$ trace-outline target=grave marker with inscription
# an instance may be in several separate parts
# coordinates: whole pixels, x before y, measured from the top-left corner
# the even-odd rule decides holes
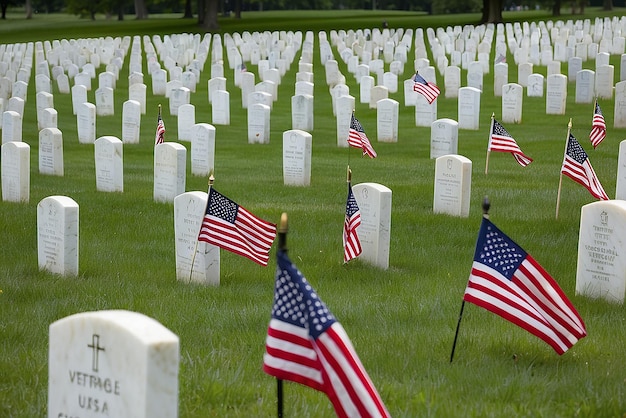
[[[77,203],[72,199],[66,196],[50,196],[41,200],[37,205],[38,263],[39,269],[66,276],[78,276],[79,249],[79,208]]]
[[[470,208],[471,184],[472,161],[465,157],[460,155],[444,155],[436,159],[433,208],[433,213],[442,213],[460,217],[468,217]]]
[[[178,390],[179,340],[177,336],[155,320],[139,313],[121,310],[83,312],[63,318],[51,324],[49,330],[48,399],[48,418],[93,417],[174,418],[178,417]]]
[[[1,146],[0,171],[2,190],[2,200],[12,202],[29,202],[30,190],[30,145],[24,142],[7,142]]]
[[[372,264],[383,269],[388,269],[389,265],[390,235],[391,224],[392,192],[390,189],[383,185],[375,183],[361,183],[353,186],[353,193],[361,214],[361,226],[357,228],[357,232],[362,248],[362,252],[359,259]]]
[[[577,271],[576,278],[576,293],[596,298],[602,298],[612,302],[623,304],[626,290],[626,244],[623,239],[626,234],[626,201],[620,200],[610,200],[590,203],[582,207],[579,234]]]
[[[311,134],[301,130],[288,130],[283,133],[283,171],[284,185],[299,186],[309,186],[311,179],[311,166],[312,138]]]

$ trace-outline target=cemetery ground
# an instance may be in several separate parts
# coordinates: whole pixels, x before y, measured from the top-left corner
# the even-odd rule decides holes
[[[479,130],[459,130],[458,153],[472,160],[471,208],[467,219],[432,213],[434,160],[429,158],[431,128],[415,127],[415,108],[403,106],[403,92],[389,95],[400,102],[398,143],[376,142],[376,111],[358,102],[358,86],[340,58],[339,67],[356,99],[355,113],[379,155],[376,159],[362,158],[357,150],[337,147],[336,123],[319,51],[316,27],[313,60],[316,90],[310,187],[284,187],[282,169],[282,132],[291,129],[291,103],[299,54],[283,78],[271,115],[270,144],[247,143],[247,115],[227,64],[224,69],[230,96],[231,125],[216,125],[215,188],[262,218],[277,223],[282,212],[289,214],[288,253],[347,331],[363,363],[391,414],[398,417],[428,416],[437,417],[474,416],[619,417],[626,413],[625,306],[575,295],[576,262],[581,207],[595,200],[586,189],[564,177],[559,216],[555,221],[557,190],[569,119],[609,197],[615,196],[618,148],[626,130],[613,128],[614,99],[600,101],[607,123],[607,137],[595,151],[588,142],[594,104],[575,104],[574,83],[568,83],[566,115],[545,115],[546,99],[524,95],[522,124],[504,124],[525,153],[535,161],[522,169],[508,153],[491,153],[488,176],[484,172],[490,116],[502,114],[501,98],[493,95],[493,69],[484,77]],[[110,309],[137,311],[155,319],[180,337],[179,417],[233,417],[274,416],[276,409],[276,382],[262,371],[265,338],[273,301],[275,261],[265,268],[226,251],[221,251],[221,284],[216,288],[175,280],[173,205],[153,201],[153,150],[158,104],[164,105],[165,141],[177,141],[177,118],[169,114],[167,98],[147,95],[147,113],[141,117],[141,143],[124,145],[124,193],[96,192],[93,145],[79,144],[70,95],[53,90],[59,128],[63,133],[64,177],[38,174],[38,140],[34,84],[31,80],[23,123],[23,140],[30,145],[30,199],[28,203],[0,202],[2,233],[0,279],[0,417],[32,417],[45,415],[47,402],[48,328],[53,321],[80,312]],[[586,323],[588,335],[561,357],[535,336],[474,305],[465,306],[454,362],[450,364],[450,351],[475,248],[483,196],[490,196],[490,219],[538,261],[555,278]],[[346,165],[352,167],[352,183],[379,182],[393,190],[389,270],[381,270],[356,259],[344,265],[341,240],[346,200]],[[67,195],[79,204],[79,276],[63,277],[37,269],[37,202],[50,195]],[[285,383],[285,416],[316,417],[333,416],[331,405],[324,394],[294,383]],[[121,136],[121,110],[128,93],[128,61],[124,62],[115,92],[115,116],[97,117],[96,136]],[[125,21],[120,35],[165,35],[194,31],[177,22],[168,26]],[[196,122],[212,122],[206,89],[211,65],[208,60],[191,101],[196,107]],[[48,31],[38,40],[89,37],[88,26],[68,24],[68,35]],[[457,119],[457,101],[441,94],[437,102],[438,118]],[[193,176],[187,163],[186,191],[207,191],[207,177]],[[420,21],[413,16],[408,20],[387,19],[391,28],[420,28]],[[509,53],[509,81],[517,81],[517,69]],[[410,78],[414,53],[411,49],[403,78]],[[118,36],[116,22],[107,22],[106,35]],[[445,27],[453,17],[447,16],[427,23]],[[243,27],[239,31],[273,30],[273,26]],[[620,56],[609,58],[619,79]],[[365,28],[377,27],[380,18],[373,16]],[[13,30],[9,42],[21,42]],[[587,60],[582,67],[593,68],[593,60]],[[437,73],[438,86],[443,87],[443,76]],[[460,78],[466,86],[467,73],[464,69]],[[534,70],[546,76],[546,66]],[[143,76],[150,92],[150,76]],[[337,20],[335,30],[346,28]]]

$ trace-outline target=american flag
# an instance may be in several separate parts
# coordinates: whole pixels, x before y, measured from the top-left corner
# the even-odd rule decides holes
[[[159,112],[156,131],[155,140],[155,146],[164,142],[165,127],[160,113]]]
[[[570,133],[564,158],[562,165],[561,172],[588,189],[593,196],[601,200],[610,200],[605,192],[594,170],[589,161],[588,156],[575,137]]]
[[[273,241],[276,235],[276,225],[260,219],[235,202],[224,196],[211,187],[208,197],[206,212],[201,227],[198,240],[207,242],[248,258],[261,265],[267,266],[269,258],[269,252]]]
[[[533,160],[522,152],[515,140],[498,121],[494,119],[488,146],[488,151],[492,151],[507,152],[511,153],[519,164],[524,167],[531,163]]]
[[[590,139],[594,149],[603,141],[606,136],[606,125],[605,120],[600,107],[596,99],[594,113],[592,123],[592,128],[590,134]]]
[[[440,93],[440,89],[434,84],[425,80],[422,76],[416,73],[413,80],[414,82],[414,91],[419,93],[423,95],[427,100],[430,105],[437,98]]]
[[[483,218],[479,234],[470,276],[464,296],[464,300],[484,308],[519,326],[548,343],[559,355],[564,353],[580,339],[586,336],[585,324],[576,310],[556,282],[532,257],[487,219]]]
[[[362,250],[356,229],[361,223],[361,218],[360,211],[355,198],[353,194],[351,186],[349,182],[348,187],[348,193],[343,234],[344,258],[344,263],[349,261],[352,259],[357,257],[361,254]]]
[[[263,369],[266,373],[279,379],[294,381],[325,393],[333,405],[338,417],[386,417],[390,416],[377,391],[361,362],[345,330],[318,296],[307,280],[281,249],[277,253],[277,266],[273,307],[266,340],[266,352],[263,359]]]
[[[365,133],[361,124],[355,117],[352,113],[351,120],[348,138],[348,143],[350,146],[362,149],[363,155],[367,155],[371,158],[376,158],[377,154],[373,148],[366,134]]]

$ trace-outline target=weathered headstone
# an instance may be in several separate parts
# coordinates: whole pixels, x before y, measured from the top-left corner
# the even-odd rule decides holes
[[[435,120],[431,125],[430,156],[431,159],[435,159],[444,155],[456,154],[458,149],[458,134],[459,124],[454,120],[446,118]]]
[[[170,142],[165,142],[155,146],[154,155],[154,178],[153,197],[156,202],[167,202],[172,203],[175,197],[180,194],[185,192],[186,178],[186,149],[182,144]]]
[[[198,241],[199,232],[205,214],[207,201],[207,192],[194,191],[180,194],[174,200],[174,220],[176,267],[176,276],[178,281],[197,283],[216,286],[220,284],[220,248],[204,241]]]
[[[77,118],[77,127],[79,143],[88,144],[95,142],[96,130],[96,107],[94,104],[87,102],[83,102],[78,106],[76,118]]]
[[[292,129],[299,129],[308,132],[312,132],[314,128],[314,99],[312,95],[302,94],[297,94],[291,97],[291,101]]]
[[[37,210],[38,252],[38,269],[65,276],[78,276],[79,248],[79,206],[74,200],[66,196],[50,196],[43,199],[38,203]]]
[[[1,148],[0,171],[2,190],[2,200],[12,202],[29,202],[30,192],[30,146],[24,142],[10,142],[2,144]]]
[[[179,340],[177,336],[155,320],[139,313],[122,310],[110,310],[78,313],[61,319],[51,324],[49,330],[48,399],[48,418],[71,417],[94,417],[98,416],[148,418],[156,417],[173,418],[178,417],[178,390]]]
[[[459,89],[458,106],[458,128],[462,129],[479,130],[480,105],[480,99],[481,91],[472,87],[463,87]],[[450,153],[457,153],[455,152],[447,152]]]
[[[22,119],[19,113],[9,110],[2,113],[2,144],[5,144],[9,142],[22,142]]]
[[[361,225],[357,228],[357,232],[362,248],[362,253],[358,258],[383,269],[388,269],[389,265],[391,221],[392,199],[392,191],[387,187],[383,185],[375,183],[361,183],[353,186],[353,193],[361,214]]]
[[[123,192],[123,145],[121,140],[113,136],[104,136],[97,139],[94,143],[95,171],[96,183],[96,190],[106,192]]]
[[[465,157],[460,155],[451,154],[441,156],[436,159],[435,168],[433,211],[435,213],[442,213],[460,217],[468,217],[470,208],[471,184],[472,161]]]
[[[546,114],[562,115],[565,114],[567,94],[567,77],[560,74],[554,74],[547,77],[546,98]]]
[[[543,97],[544,93],[544,77],[542,74],[535,73],[528,75],[527,82],[527,97]]]
[[[502,88],[502,121],[506,123],[522,123],[523,89],[521,85],[514,83],[507,83]]]
[[[199,123],[194,125],[191,130],[191,171],[192,175],[207,177],[214,169],[215,151],[215,127],[207,123]]]
[[[590,203],[582,207],[579,234],[577,271],[576,280],[576,293],[596,298],[602,298],[612,302],[623,303],[626,291],[626,245],[623,238],[626,234],[626,201],[620,200],[610,200]]]
[[[44,128],[39,133],[39,173],[48,175],[63,176],[64,174],[63,143],[62,132],[57,128]]]
[[[270,107],[263,104],[252,104],[248,106],[248,143],[252,144],[255,143],[267,144],[270,140]]]
[[[312,137],[310,133],[300,130],[287,130],[283,134],[283,179],[285,185],[298,186],[309,186],[311,179],[311,164],[312,142]]]
[[[380,142],[397,142],[398,138],[399,103],[395,100],[391,99],[384,99],[379,101],[377,107],[377,140]]]

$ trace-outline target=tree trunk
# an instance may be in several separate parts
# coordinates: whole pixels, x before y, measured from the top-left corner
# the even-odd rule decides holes
[[[553,17],[557,17],[560,16],[561,2],[561,0],[554,0],[554,2],[552,10],[552,15]]]
[[[197,12],[198,20],[198,25],[202,27],[204,26],[204,21],[206,13],[206,1],[204,0],[198,0],[198,8]]]
[[[144,20],[148,18],[148,14],[147,9],[145,4],[145,0],[134,0],[135,10],[136,20]]]
[[[6,13],[8,6],[8,1],[2,0],[0,3],[1,14],[1,18],[2,20],[6,20]]]
[[[613,9],[613,4],[612,0],[603,0],[603,10],[606,11],[612,11]]]
[[[579,10],[581,15],[584,15],[586,0],[580,0],[579,3]]]
[[[32,8],[31,0],[26,0],[25,4],[26,18],[27,20],[32,18],[33,11]]]
[[[235,5],[234,3],[235,8],[234,11],[234,15],[235,19],[241,19],[241,0],[234,0]]]
[[[207,4],[203,25],[203,28],[209,31],[215,30],[219,29],[218,20],[217,22],[218,12],[218,0],[207,0],[206,4]]]
[[[118,21],[123,21],[124,19],[124,12],[123,7],[121,4],[118,8]]]
[[[502,0],[483,0],[483,6],[482,23],[499,23],[503,22],[502,15]]]
[[[188,19],[194,18],[193,17],[191,0],[186,0],[185,3],[185,9],[184,13],[183,18]]]

